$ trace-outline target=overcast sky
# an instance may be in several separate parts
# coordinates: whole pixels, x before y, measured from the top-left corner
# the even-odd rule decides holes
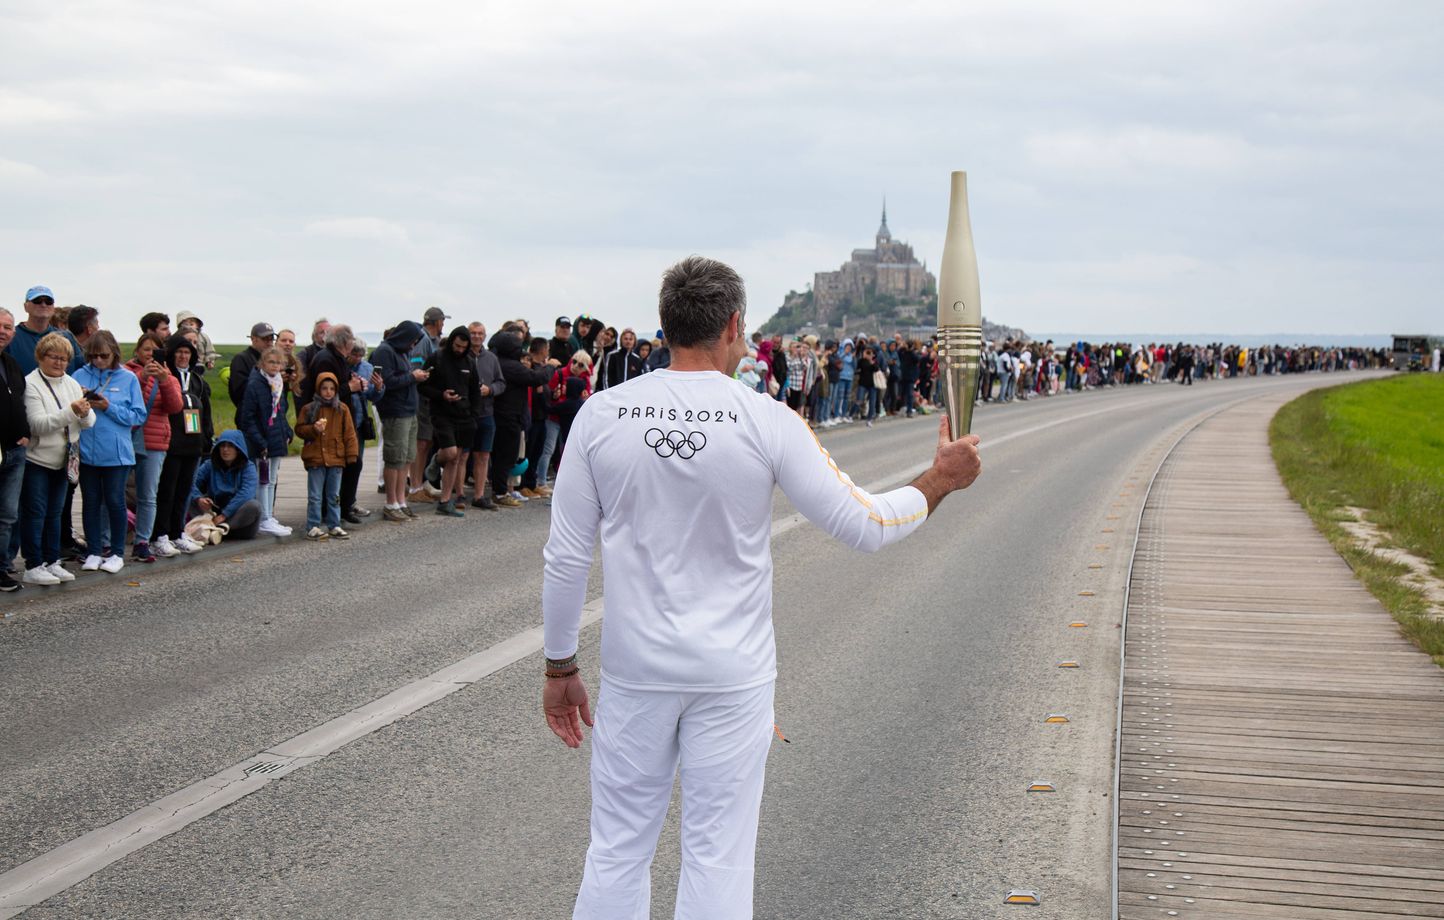
[[[255,319],[302,328],[320,314],[373,331],[438,303],[459,320],[525,317],[546,328],[557,314],[590,311],[619,326],[656,327],[656,282],[667,264],[693,251],[731,261],[747,280],[754,328],[817,270],[835,269],[855,246],[870,245],[884,193],[892,230],[933,266],[941,254],[950,169],[968,169],[985,314],[1028,330],[1376,333],[1444,329],[1444,180],[1444,4],[1434,2],[978,3],[769,3],[677,4],[285,2],[91,3],[13,0],[0,7],[0,207],[0,303],[18,310],[28,285],[50,284],[62,304],[90,303],[128,340],[141,312],[197,310],[218,341],[237,341]]]

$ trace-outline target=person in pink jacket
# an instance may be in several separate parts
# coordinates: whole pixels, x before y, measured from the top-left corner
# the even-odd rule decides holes
[[[150,542],[155,525],[159,477],[171,439],[170,416],[182,410],[182,397],[178,382],[164,362],[164,340],[156,333],[147,333],[140,338],[126,367],[138,377],[148,414],[145,423],[133,429],[136,458],[135,472],[136,500],[135,534],[133,556],[136,561],[149,563],[156,561]],[[180,551],[171,549],[166,555],[176,555]]]

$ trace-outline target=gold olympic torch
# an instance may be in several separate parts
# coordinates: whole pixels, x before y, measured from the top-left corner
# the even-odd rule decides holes
[[[949,217],[939,278],[938,311],[938,339],[942,381],[949,411],[951,435],[955,440],[970,433],[975,397],[978,386],[982,348],[982,317],[977,263],[969,217],[966,171],[954,171],[951,175],[951,193]]]

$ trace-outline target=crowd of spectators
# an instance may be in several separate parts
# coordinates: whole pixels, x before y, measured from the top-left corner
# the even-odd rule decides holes
[[[589,394],[670,364],[670,352],[660,332],[650,340],[587,316],[557,318],[551,336],[533,335],[526,320],[508,321],[492,336],[481,321],[446,329],[447,314],[437,307],[387,330],[372,350],[346,325],[318,319],[300,349],[296,332],[259,321],[250,328],[249,344],[224,364],[196,313],[179,313],[174,331],[168,314],[146,313],[134,347],[122,346],[92,306],[58,307],[49,287],[27,290],[22,321],[0,307],[0,373],[9,397],[0,402],[0,592],[75,580],[70,562],[83,571],[120,572],[128,560],[141,563],[198,552],[208,543],[292,534],[276,516],[277,487],[293,443],[299,440],[308,498],[304,534],[310,540],[346,540],[345,528],[375,514],[358,502],[366,445],[380,446],[380,518],[399,525],[415,520],[423,502],[442,517],[464,517],[466,506],[493,513],[550,497],[549,475],[564,448],[572,419]],[[213,412],[216,398],[230,401],[235,427],[217,432]],[[80,491],[82,531],[72,531],[75,492]]]
[[[494,513],[550,498],[550,473],[564,451],[572,420],[589,394],[670,365],[670,352],[660,330],[649,339],[586,315],[557,317],[550,336],[533,334],[526,320],[508,321],[492,335],[481,321],[445,328],[449,316],[436,306],[387,330],[372,349],[345,324],[317,320],[302,348],[295,331],[256,322],[246,347],[224,364],[196,313],[147,313],[134,345],[122,346],[92,306],[57,307],[52,290],[39,285],[26,292],[23,322],[0,307],[0,374],[8,395],[0,403],[0,592],[75,580],[72,569],[118,573],[125,565],[128,533],[132,563],[196,553],[208,543],[293,533],[276,515],[277,488],[291,444],[299,438],[308,500],[303,534],[310,540],[346,540],[346,527],[375,514],[358,502],[366,445],[379,443],[380,518],[400,526],[416,519],[421,503],[442,517],[466,517],[465,507]],[[1386,365],[1383,352],[1309,347],[1252,349],[1218,344],[1136,345],[1007,341],[985,345],[978,400],[1006,402],[1101,387]],[[838,341],[759,335],[735,374],[742,384],[770,394],[821,428],[931,411],[939,368],[935,343],[859,336]],[[215,399],[231,402],[235,427],[215,431]],[[72,532],[75,491],[81,492],[82,532]]]
[[[1197,380],[1390,366],[1387,350],[1276,345],[1258,348],[1221,344],[1148,344],[1080,342],[1059,346],[1050,341],[1005,340],[984,342],[976,401],[1005,403],[1117,385],[1172,383],[1191,385]],[[938,401],[933,389],[940,373],[936,342],[861,335],[840,340],[820,341],[816,334],[790,338],[754,333],[750,349],[737,374],[745,384],[784,401],[817,428],[828,428],[861,420],[870,428],[878,418],[932,411]]]

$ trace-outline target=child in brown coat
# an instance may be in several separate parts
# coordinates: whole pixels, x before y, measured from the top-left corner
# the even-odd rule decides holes
[[[359,446],[349,405],[340,400],[337,377],[328,371],[318,376],[314,400],[301,409],[295,431],[304,441],[302,459],[308,475],[307,539],[318,540],[329,538],[346,539],[350,536],[340,525],[341,513],[339,495],[343,468],[358,459]]]

